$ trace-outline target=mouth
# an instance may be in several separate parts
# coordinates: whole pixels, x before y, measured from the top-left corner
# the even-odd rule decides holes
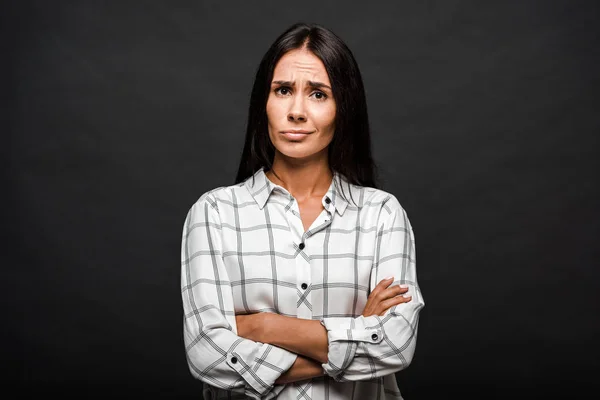
[[[288,130],[286,131],[282,131],[281,134],[282,134],[287,138],[291,140],[296,140],[303,139],[309,135],[314,132],[303,130]]]

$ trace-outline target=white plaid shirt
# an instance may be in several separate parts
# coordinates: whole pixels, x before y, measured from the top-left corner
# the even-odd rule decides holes
[[[305,233],[302,223],[298,203],[287,190],[268,179],[261,169],[242,183],[217,188],[204,193],[191,207],[183,225],[181,256],[181,282],[184,316],[184,339],[187,358],[191,374],[201,380],[205,399],[351,399],[402,399],[394,373],[409,366],[415,351],[419,312],[425,304],[417,282],[413,231],[406,214],[395,196],[382,190],[350,184],[343,175],[336,172],[322,203],[325,208]],[[284,349],[237,336],[235,314],[270,312],[305,319],[320,320],[328,331],[328,363],[324,364],[325,376],[284,385],[273,382],[294,363],[297,355]],[[410,301],[393,307],[382,316],[361,316],[369,294],[378,282],[393,275],[395,284],[409,285]]]

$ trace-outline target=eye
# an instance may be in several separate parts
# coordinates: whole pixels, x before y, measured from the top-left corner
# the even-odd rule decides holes
[[[289,88],[285,87],[281,87],[277,88],[273,91],[277,94],[281,94],[285,96],[285,95],[289,94]]]
[[[328,96],[324,93],[320,91],[316,91],[315,93],[314,91],[315,98],[318,100],[325,100],[327,97]]]

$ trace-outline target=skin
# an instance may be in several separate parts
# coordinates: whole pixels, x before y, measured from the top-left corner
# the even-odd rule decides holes
[[[280,59],[275,67],[266,109],[268,118],[269,136],[275,148],[275,155],[272,169],[266,172],[267,178],[286,189],[298,202],[304,229],[308,228],[323,209],[321,200],[330,186],[333,174],[328,165],[328,147],[332,140],[335,132],[336,105],[328,75],[323,62],[306,48],[289,51]],[[236,316],[238,336],[259,342],[272,344],[298,354],[297,358],[291,368],[279,377],[277,384],[294,382],[324,375],[321,364],[327,363],[328,346],[327,331],[318,320],[307,320],[270,313],[257,313]],[[401,296],[409,289],[399,286],[389,287],[394,278],[380,281],[369,296],[362,316],[383,315],[391,306],[410,301],[411,297]],[[289,140],[281,132],[289,129],[300,129],[312,132],[302,140]]]
[[[286,189],[298,202],[305,231],[323,210],[321,200],[329,188],[333,175],[328,165],[328,147],[333,138],[335,129],[336,104],[331,88],[331,84],[324,65],[320,59],[306,49],[297,49],[282,55],[275,68],[266,107],[268,122],[269,137],[275,148],[275,154],[272,169],[266,172],[267,178]],[[302,129],[312,133],[300,140],[289,139],[280,132],[290,129]]]

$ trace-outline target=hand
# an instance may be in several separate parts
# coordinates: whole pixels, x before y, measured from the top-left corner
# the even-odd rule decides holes
[[[239,315],[236,315],[237,335],[244,338],[259,342],[263,342],[262,337],[266,323],[267,313],[259,312],[259,313]]]
[[[380,281],[368,297],[362,316],[366,316],[377,315],[381,316],[392,306],[410,301],[413,296],[407,295],[403,296],[402,294],[408,292],[408,287],[397,286],[389,287],[393,282],[393,277],[391,278]]]

